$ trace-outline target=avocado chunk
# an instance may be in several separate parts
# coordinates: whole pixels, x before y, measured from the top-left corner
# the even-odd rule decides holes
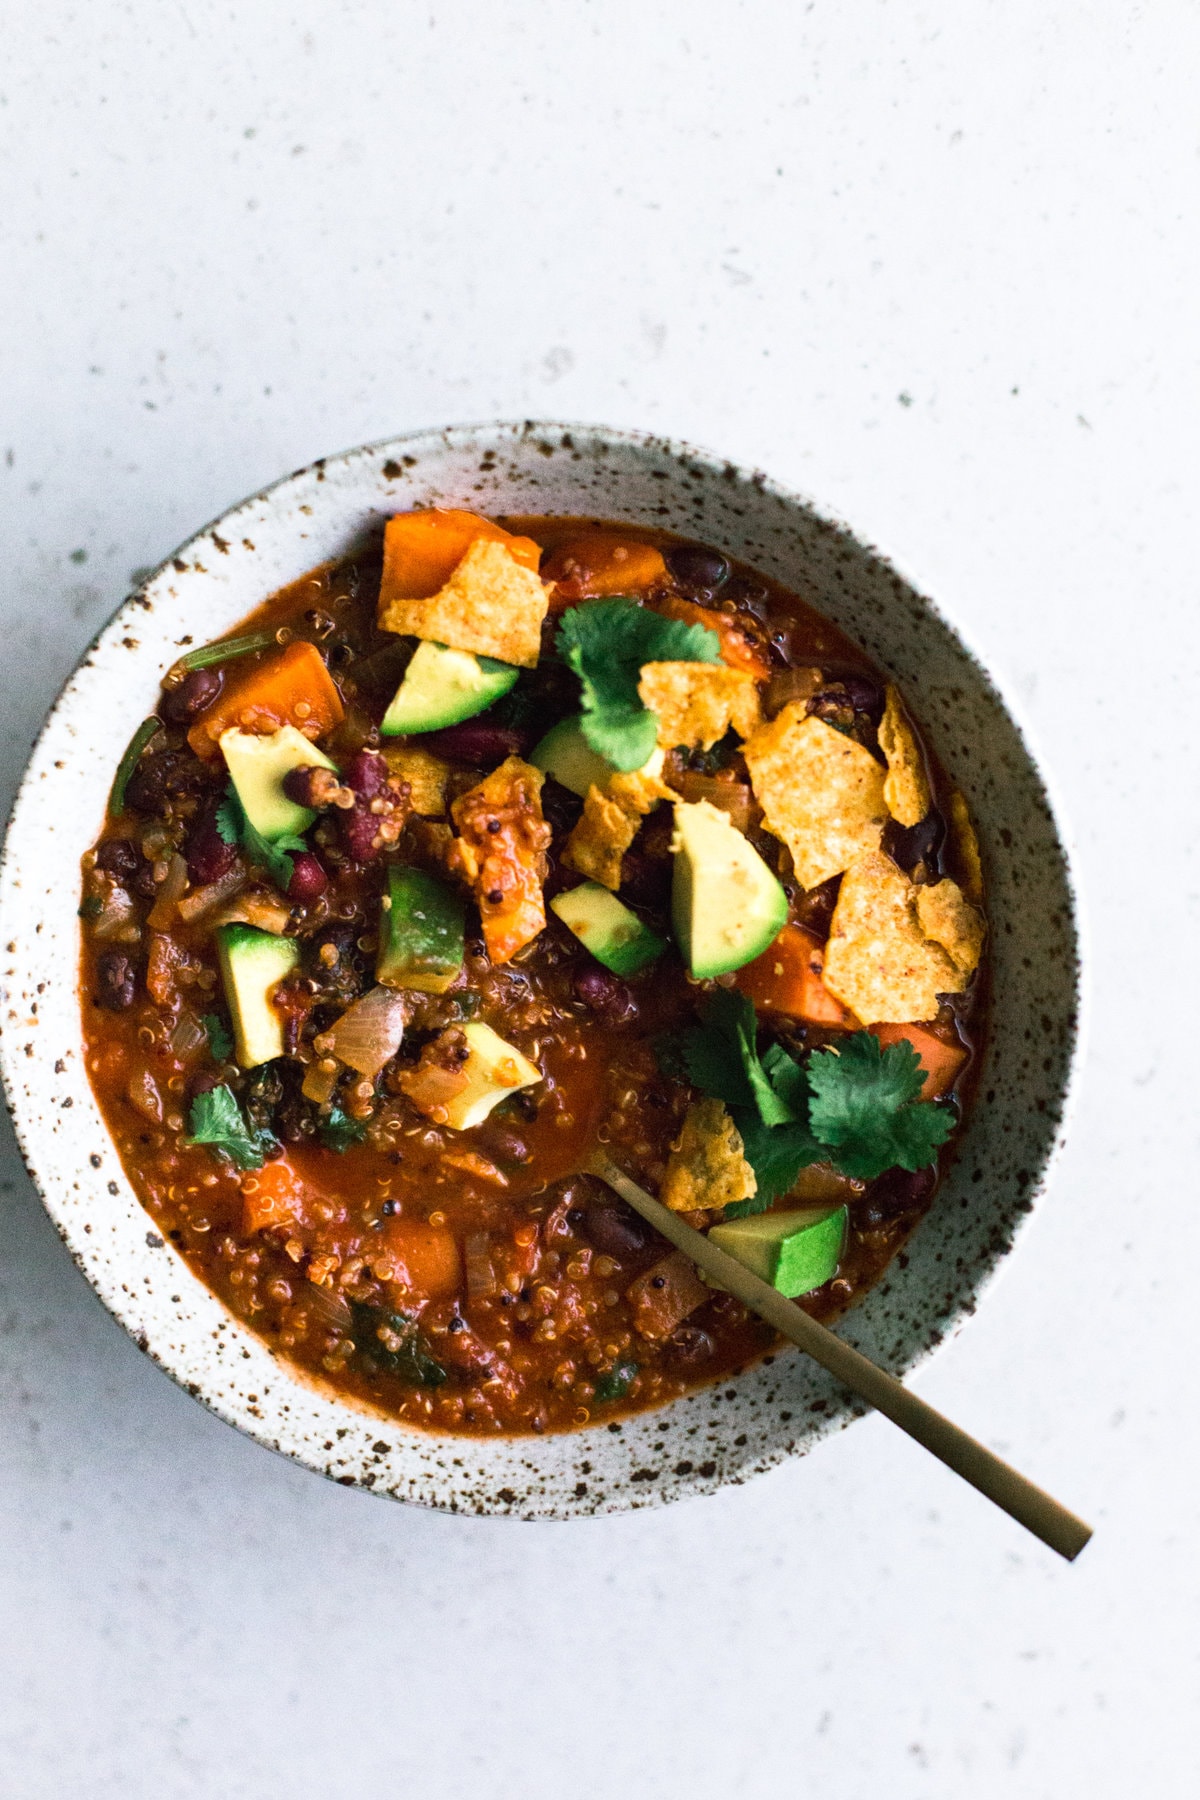
[[[642,922],[635,913],[607,889],[595,882],[588,881],[558,895],[549,902],[550,908],[598,961],[617,975],[624,976],[635,973],[657,959],[666,948],[666,941]]]
[[[283,1019],[273,1005],[273,995],[280,982],[300,961],[300,948],[294,939],[281,937],[239,923],[219,927],[215,935],[224,990],[232,1018],[237,1059],[242,1068],[252,1068],[284,1054]]]
[[[382,905],[376,975],[378,981],[388,986],[441,994],[451,986],[463,966],[465,906],[459,895],[433,876],[416,868],[393,865],[388,872],[388,890]]]
[[[675,804],[675,822],[672,909],[673,926],[692,977],[704,980],[737,970],[761,954],[773,941],[787,920],[787,899],[781,884],[745,836],[732,823],[727,813],[703,801]]]
[[[512,688],[520,671],[512,665],[426,640],[419,644],[379,727],[383,735],[417,734],[450,726],[478,714]]]
[[[469,1053],[460,1070],[467,1079],[465,1087],[445,1104],[446,1123],[455,1130],[467,1130],[481,1123],[502,1100],[518,1090],[542,1081],[541,1071],[519,1051],[483,1022],[470,1022],[462,1027]]]
[[[848,1217],[845,1205],[836,1208],[814,1207],[745,1217],[713,1226],[708,1233],[709,1239],[787,1297],[796,1298],[824,1285],[836,1274],[845,1239]]]
[[[283,780],[292,770],[303,767],[322,767],[336,772],[336,765],[293,725],[286,725],[271,733],[259,735],[232,728],[222,733],[219,743],[241,806],[252,827],[268,842],[303,833],[312,824],[316,813],[290,800],[282,789]]]
[[[615,766],[592,750],[583,735],[579,716],[563,719],[548,731],[529,754],[530,762],[581,798],[586,798],[592,785],[605,792],[611,778],[617,771]],[[656,748],[638,773],[660,775],[665,758],[662,749]]]

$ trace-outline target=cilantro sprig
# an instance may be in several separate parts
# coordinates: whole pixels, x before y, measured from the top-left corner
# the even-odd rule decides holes
[[[851,1033],[833,1047],[812,1053],[801,1064],[776,1043],[759,1056],[756,1015],[749,997],[719,988],[709,998],[701,1024],[685,1032],[666,1052],[666,1067],[680,1060],[694,1086],[727,1104],[759,1186],[753,1198],[727,1207],[726,1218],[762,1212],[793,1186],[801,1169],[817,1161],[830,1161],[853,1178],[869,1180],[896,1166],[914,1171],[930,1164],[954,1127],[952,1113],[938,1103],[919,1099],[925,1074],[913,1046],[905,1041],[885,1047],[870,1031]]]
[[[217,809],[215,820],[217,830],[224,843],[233,846],[240,845],[249,859],[263,869],[279,889],[286,893],[291,882],[294,866],[291,853],[305,852],[307,845],[303,838],[294,834],[286,834],[270,842],[262,836],[248,818],[235,789],[231,784]]]
[[[202,1014],[201,1023],[207,1035],[209,1051],[214,1059],[219,1062],[226,1061],[231,1057],[234,1047],[232,1038],[223,1020],[217,1013]]]
[[[349,1148],[366,1140],[367,1120],[353,1118],[335,1103],[326,1119],[321,1121],[320,1132],[322,1144],[341,1155]]]
[[[716,632],[704,626],[663,617],[626,597],[592,601],[568,610],[563,616],[556,640],[557,653],[580,678],[582,689],[582,732],[590,747],[620,770],[639,769],[652,753],[657,741],[657,716],[641,702],[637,685],[643,665],[657,661],[691,661],[714,664],[720,660],[720,642]]]
[[[189,1120],[191,1144],[205,1146],[215,1153],[227,1157],[239,1170],[253,1170],[262,1168],[266,1151],[275,1147],[276,1140],[270,1132],[249,1126],[233,1091],[227,1086],[221,1085],[196,1096],[192,1103]]]
[[[851,1177],[870,1180],[893,1166],[914,1172],[931,1164],[953,1128],[953,1115],[947,1107],[919,1099],[926,1073],[912,1044],[904,1039],[886,1047],[869,1031],[853,1034],[836,1047],[809,1056],[806,1073],[813,1097],[810,1104],[810,1122],[817,1137],[830,1148],[839,1167]]]

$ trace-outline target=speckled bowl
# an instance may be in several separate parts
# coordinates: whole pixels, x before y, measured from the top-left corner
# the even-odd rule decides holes
[[[1067,860],[1035,761],[989,677],[942,617],[873,550],[765,478],[674,442],[601,428],[504,423],[425,432],[324,460],[244,502],[186,544],[134,593],[91,647],[55,704],[33,754],[11,820],[0,881],[3,958],[1,1065],[25,1160],[62,1237],[102,1300],[148,1354],[215,1413],[265,1444],[340,1482],[446,1510],[557,1519],[659,1504],[742,1480],[810,1447],[862,1411],[798,1351],[640,1418],[551,1437],[490,1440],[424,1434],[349,1406],[304,1381],[226,1311],[154,1230],[123,1174],[83,1069],[76,986],[78,861],[99,828],[115,764],[182,644],[222,634],[269,594],[316,564],[344,554],[387,514],[422,504],[461,505],[488,512],[583,514],[656,523],[722,547],[809,597],[900,681],[978,822],[989,886],[995,983],[994,1024],[979,1096],[954,1168],[900,1263],[840,1325],[847,1339],[898,1375],[910,1370],[969,1315],[1030,1211],[1059,1142],[1076,1038],[1078,956]]]

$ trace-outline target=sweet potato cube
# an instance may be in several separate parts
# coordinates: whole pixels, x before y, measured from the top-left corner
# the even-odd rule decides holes
[[[380,597],[381,610],[393,599],[430,599],[444,587],[472,543],[481,538],[504,544],[518,564],[536,573],[542,551],[532,539],[514,536],[490,520],[466,510],[432,508],[394,516],[385,527],[383,572]]]
[[[345,713],[341,697],[316,647],[306,641],[297,641],[229,680],[214,704],[193,723],[187,738],[195,754],[212,760],[220,755],[219,740],[224,731],[235,727],[247,732],[265,734],[290,724],[314,741],[340,723]]]

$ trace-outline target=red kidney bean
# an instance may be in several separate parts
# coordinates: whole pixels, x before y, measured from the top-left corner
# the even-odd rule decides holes
[[[729,564],[725,558],[713,550],[697,545],[679,545],[668,549],[664,554],[669,569],[677,584],[688,593],[712,592],[725,582],[729,574]]]
[[[638,1017],[638,1006],[636,998],[631,989],[614,974],[598,966],[579,969],[573,978],[573,990],[577,999],[597,1014],[605,1024],[615,1027],[631,1023]]]
[[[340,811],[336,814],[343,848],[348,858],[355,863],[363,864],[369,861],[376,852],[374,842],[380,822],[360,800],[351,811]]]
[[[594,1248],[602,1253],[619,1258],[638,1253],[646,1247],[651,1237],[651,1229],[641,1217],[622,1201],[614,1200],[595,1203],[588,1208],[581,1222],[582,1231]]]
[[[335,772],[318,765],[306,766],[290,769],[283,778],[281,785],[286,796],[297,804],[313,810],[321,810],[331,804],[333,797],[340,789],[341,783]]]
[[[219,801],[214,798],[199,815],[188,838],[185,852],[190,880],[197,886],[206,886],[230,872],[236,861],[236,848],[224,841],[217,829],[216,814]]]
[[[325,892],[329,885],[328,874],[318,858],[310,852],[296,852],[293,857],[292,875],[287,888],[288,898],[302,904],[311,902]]]
[[[877,727],[881,719],[884,706],[884,696],[877,683],[862,674],[851,674],[841,676],[841,682],[855,711],[866,714]]]
[[[161,717],[168,723],[184,727],[215,701],[222,689],[223,675],[219,668],[202,668],[190,672],[178,686],[165,691],[159,710]]]
[[[357,752],[348,759],[342,771],[342,781],[362,799],[368,800],[379,797],[386,791],[388,768],[385,758],[377,752],[364,749]]]
[[[97,848],[96,867],[115,876],[120,882],[128,884],[137,873],[141,860],[139,849],[129,838],[119,838],[106,841]]]
[[[123,952],[112,950],[104,953],[98,958],[96,969],[96,997],[100,1005],[108,1010],[123,1011],[133,1004],[136,991],[136,978],[130,957]]]
[[[480,764],[499,764],[509,756],[519,754],[524,742],[524,734],[512,728],[477,720],[468,720],[444,730],[423,735],[421,742],[433,752],[448,759]]]

